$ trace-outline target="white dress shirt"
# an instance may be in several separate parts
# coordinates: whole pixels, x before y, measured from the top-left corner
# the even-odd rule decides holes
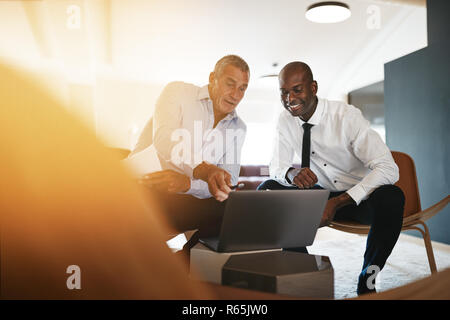
[[[381,185],[394,184],[399,178],[399,171],[389,149],[378,134],[370,127],[369,123],[362,115],[360,110],[343,102],[334,101],[318,98],[317,108],[308,123],[315,125],[311,128],[310,168],[317,176],[319,185],[325,189],[332,191],[346,191],[357,204],[366,199],[371,192]],[[291,185],[286,179],[286,173],[291,166],[295,152],[301,160],[302,154],[303,121],[298,117],[293,117],[287,110],[283,110],[280,115],[277,126],[273,156],[270,166],[270,176],[283,185]]]
[[[187,193],[199,198],[211,198],[207,182],[197,179],[193,179],[193,169],[204,161],[216,165],[230,173],[232,177],[231,181],[233,185],[237,184],[239,175],[240,167],[241,150],[245,139],[246,131],[246,125],[238,116],[235,110],[229,114],[214,127],[214,115],[212,102],[210,98],[207,85],[200,87],[182,82],[172,82],[165,87],[156,104],[153,120],[153,143],[161,160],[162,169],[172,169],[185,174],[191,178],[191,188]]]

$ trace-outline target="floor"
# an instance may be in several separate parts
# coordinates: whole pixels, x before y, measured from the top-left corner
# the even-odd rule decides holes
[[[332,263],[334,270],[334,293],[335,299],[351,298],[356,296],[356,291],[357,279],[363,263],[363,255],[365,250],[366,236],[345,233],[326,227],[318,230],[315,240],[312,246],[308,247],[308,252],[312,254],[328,256]],[[384,268],[377,277],[376,286],[377,291],[379,292],[398,287],[430,275],[430,271],[426,251],[421,238],[405,234],[401,234],[397,243]],[[436,262],[438,270],[442,270],[450,267],[450,245],[436,242],[432,242]],[[180,249],[187,239],[183,235],[180,235],[166,243],[175,251]]]
[[[308,252],[312,254],[325,255],[329,257],[333,265],[335,273],[335,299],[340,299],[354,297],[356,296],[356,291],[357,279],[362,266],[367,236],[346,233],[329,228],[319,229],[314,242],[312,246],[308,247]],[[379,292],[398,287],[430,275],[430,271],[426,251],[422,239],[402,233],[388,260],[384,268],[377,277],[376,286],[377,291]],[[433,249],[438,271],[445,269],[450,267],[450,245],[436,242],[432,242]]]

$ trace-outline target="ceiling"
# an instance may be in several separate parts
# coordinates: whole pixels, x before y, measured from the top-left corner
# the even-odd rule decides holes
[[[0,0],[0,59],[36,71],[41,82],[66,103],[69,109],[81,114],[99,135],[108,139],[110,145],[129,148],[133,146],[139,132],[151,114],[163,86],[171,81],[178,80],[204,85],[217,60],[227,54],[238,54],[248,62],[251,72],[249,88],[239,107],[238,113],[248,125],[246,145],[255,146],[269,143],[271,129],[281,108],[276,77],[260,78],[268,74],[277,74],[283,65],[296,59],[309,63],[319,86],[318,95],[323,98],[347,100],[348,92],[384,80],[384,63],[427,46],[425,0],[344,0],[350,7],[352,14],[348,20],[334,24],[316,24],[305,20],[305,10],[314,0],[102,0],[58,0],[24,1]]]
[[[383,63],[426,46],[426,12],[423,0],[394,1],[384,0],[346,0],[353,14],[347,21],[334,24],[318,24],[307,21],[304,15],[306,8],[317,1],[305,0],[230,0],[226,1],[210,0],[126,0],[100,0],[96,1],[80,0],[45,0],[41,1],[0,1],[0,56],[45,65],[62,66],[70,74],[69,81],[93,82],[99,74],[161,84],[176,80],[204,84],[215,63],[220,57],[231,53],[240,55],[249,63],[251,70],[250,89],[277,87],[276,79],[260,79],[264,75],[277,73],[283,65],[294,60],[300,60],[309,64],[319,85],[319,94],[331,98],[342,98],[351,90],[383,79]],[[81,23],[79,28],[68,28],[68,21],[72,18],[69,6],[79,7]]]
[[[357,78],[356,87],[383,79],[383,63],[400,56],[426,46],[426,14],[424,6],[398,5],[409,1],[344,1],[351,7],[352,17],[346,21],[334,24],[316,24],[306,20],[304,14],[307,7],[316,1],[285,0],[269,1],[254,0],[204,1],[113,1],[111,9],[112,61],[114,65],[129,74],[153,81],[170,81],[174,79],[204,83],[216,60],[225,54],[234,53],[243,57],[250,65],[252,86],[273,86],[273,82],[258,79],[264,75],[278,73],[282,66],[293,60],[302,60],[310,65],[319,84],[322,94],[340,95],[340,87]],[[403,26],[404,37],[396,35]],[[379,23],[374,23],[379,12]],[[362,78],[359,72],[368,73]]]

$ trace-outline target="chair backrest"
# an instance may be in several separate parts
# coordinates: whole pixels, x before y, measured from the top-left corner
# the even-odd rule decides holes
[[[138,152],[143,150],[153,144],[153,117],[151,117],[145,126],[141,133],[136,145],[129,155],[131,156],[132,155]]]
[[[421,211],[420,197],[419,192],[417,179],[414,161],[408,154],[401,152],[396,151],[392,151],[392,155],[395,161],[399,168],[400,174],[399,181],[395,185],[401,188],[405,196],[405,200],[404,217],[414,214]]]

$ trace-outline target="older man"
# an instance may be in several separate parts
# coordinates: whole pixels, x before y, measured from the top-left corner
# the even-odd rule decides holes
[[[224,208],[224,202],[232,190],[232,186],[237,184],[240,166],[240,155],[246,132],[246,126],[238,116],[235,109],[244,96],[249,80],[250,72],[247,63],[241,58],[235,55],[229,55],[219,59],[209,77],[209,84],[202,87],[182,82],[174,82],[167,85],[158,100],[153,119],[153,133],[144,131],[140,137],[150,136],[161,160],[163,171],[146,175],[142,182],[156,192],[172,226],[178,233],[199,228],[199,232],[187,246],[192,246],[199,236],[213,235],[218,232]],[[146,145],[145,138],[141,138],[138,145]]]
[[[302,62],[293,62],[286,65],[279,74],[281,100],[285,109],[281,114],[278,121],[274,154],[270,166],[270,173],[272,180],[265,181],[258,188],[263,190],[268,189],[308,189],[323,188],[331,191],[320,226],[325,226],[334,219],[352,220],[372,225],[369,233],[362,271],[359,277],[357,292],[361,294],[374,291],[369,280],[371,273],[369,267],[374,265],[378,271],[382,269],[398,238],[401,229],[404,204],[404,193],[393,184],[398,180],[399,172],[390,151],[377,133],[373,131],[358,109],[346,103],[326,100],[317,97],[318,86],[308,65]],[[294,168],[292,163],[295,152],[301,159],[301,168]]]

